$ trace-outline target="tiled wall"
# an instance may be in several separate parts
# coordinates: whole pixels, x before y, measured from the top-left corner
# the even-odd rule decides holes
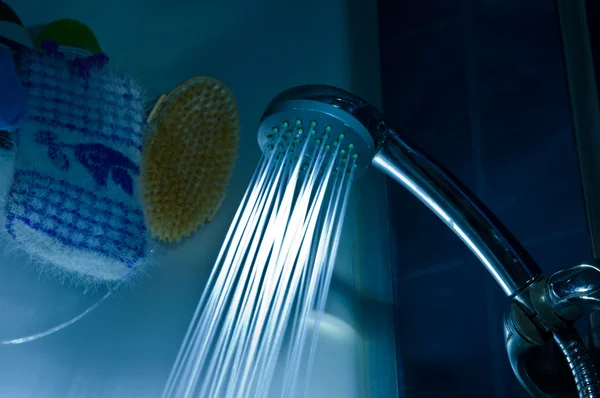
[[[548,272],[591,259],[572,128],[556,6],[553,1],[447,0],[379,0],[384,110],[393,124],[448,168],[483,200],[525,245],[544,270]],[[511,371],[503,345],[502,318],[509,301],[490,276],[458,239],[433,215],[399,186],[390,181],[389,189],[394,245],[392,253],[395,273],[396,313],[401,379],[406,397],[526,397]]]

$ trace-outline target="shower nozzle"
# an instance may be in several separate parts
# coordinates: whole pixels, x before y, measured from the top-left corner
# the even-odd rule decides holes
[[[377,147],[377,141],[384,136],[380,128],[383,116],[374,108],[366,102],[346,91],[333,87],[321,85],[308,85],[293,88],[285,91],[271,101],[262,117],[258,133],[258,142],[261,149],[265,153],[271,151],[274,138],[280,133],[286,133],[291,137],[308,137],[313,136],[315,140],[322,140],[332,147],[339,145],[340,150],[351,149],[357,166],[355,177],[362,175],[371,164]]]

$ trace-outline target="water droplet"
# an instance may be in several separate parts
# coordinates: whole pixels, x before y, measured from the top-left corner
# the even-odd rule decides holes
[[[354,160],[358,159],[358,154],[353,154],[352,157]]]
[[[338,139],[340,140],[344,139],[345,135],[343,134],[339,134]]]
[[[296,126],[300,126],[302,124],[302,120],[298,118],[295,122]]]
[[[302,128],[298,128],[297,130],[298,134],[301,134],[299,135],[303,134],[304,130]]]
[[[273,127],[272,129],[273,133],[277,134],[278,132],[279,134],[279,128],[277,127]]]
[[[325,132],[328,133],[332,130],[332,129],[331,125],[327,125],[325,128]]]
[[[355,144],[352,143],[348,144],[348,148],[351,149],[355,148],[354,147],[354,145]]]
[[[317,124],[318,123],[314,120],[313,119],[310,123],[310,125],[313,129]]]
[[[287,121],[282,121],[282,126],[285,128],[287,128],[289,125]]]
[[[344,155],[346,152],[344,149],[341,149],[340,152],[340,154]]]

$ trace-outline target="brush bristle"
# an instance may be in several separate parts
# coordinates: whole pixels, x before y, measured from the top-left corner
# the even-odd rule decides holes
[[[222,201],[236,161],[239,142],[239,117],[234,97],[223,83],[209,78],[194,78],[184,83],[170,95],[160,114],[143,152],[142,173],[143,195],[147,222],[153,236],[161,241],[174,242],[188,236],[204,224],[212,220]]]

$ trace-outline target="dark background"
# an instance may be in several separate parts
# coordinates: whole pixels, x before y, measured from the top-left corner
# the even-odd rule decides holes
[[[394,125],[450,170],[482,199],[530,251],[546,273],[592,260],[575,146],[557,10],[555,1],[531,0],[379,0],[384,112]],[[503,342],[502,318],[509,301],[488,273],[450,230],[419,202],[395,183],[389,183],[392,226],[395,298],[401,397],[526,397],[510,368]]]

